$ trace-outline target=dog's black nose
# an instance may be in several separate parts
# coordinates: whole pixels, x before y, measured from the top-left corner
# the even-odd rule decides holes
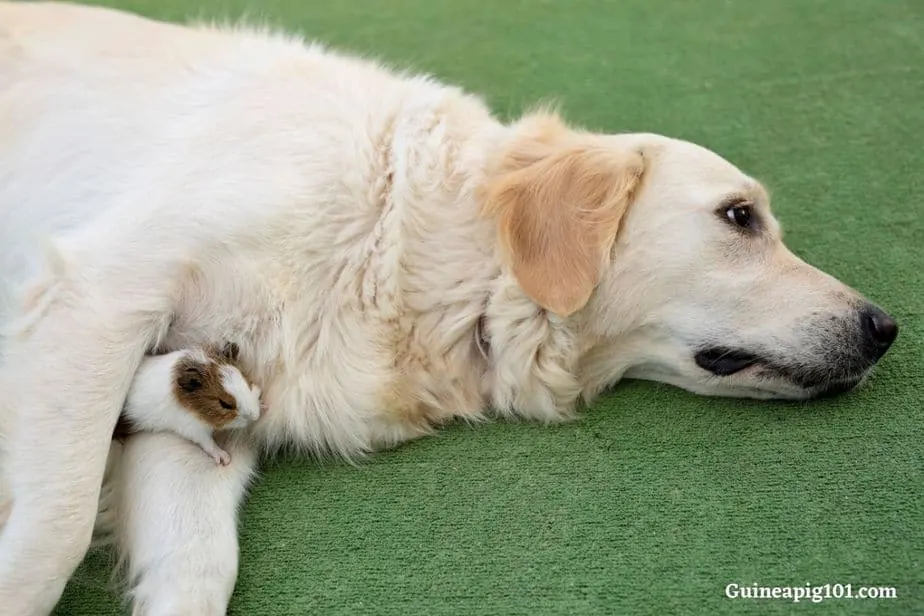
[[[897,336],[898,328],[895,320],[875,305],[869,305],[860,310],[861,324],[864,336],[868,343],[874,359],[878,360],[889,348]]]

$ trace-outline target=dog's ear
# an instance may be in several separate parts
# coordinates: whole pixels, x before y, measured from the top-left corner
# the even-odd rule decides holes
[[[525,121],[498,163],[496,173],[488,184],[484,213],[496,217],[500,242],[513,273],[522,289],[540,306],[558,315],[567,316],[584,307],[598,283],[622,219],[629,206],[644,169],[644,159],[639,152],[618,147],[571,131],[553,117],[541,116]]]

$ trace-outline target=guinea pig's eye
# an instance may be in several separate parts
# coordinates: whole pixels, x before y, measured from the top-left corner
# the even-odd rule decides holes
[[[729,221],[742,228],[751,228],[752,217],[751,206],[738,204],[727,207],[725,211],[725,215]]]
[[[234,403],[225,399],[220,399],[219,402],[221,407],[226,410],[233,410],[235,405],[234,404]]]

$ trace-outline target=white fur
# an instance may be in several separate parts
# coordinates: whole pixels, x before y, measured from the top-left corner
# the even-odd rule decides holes
[[[814,352],[792,330],[808,312],[845,314],[856,295],[784,250],[764,196],[755,204],[770,225],[766,242],[739,251],[713,211],[725,194],[753,188],[754,182],[731,164],[698,146],[654,135],[597,136],[594,147],[642,151],[649,168],[588,306],[565,318],[539,310],[504,264],[494,221],[482,217],[483,191],[501,150],[528,128],[499,123],[478,99],[429,78],[403,75],[285,37],[244,29],[182,28],[103,9],[54,4],[0,3],[0,323],[6,324],[0,371],[1,484],[13,504],[0,540],[0,615],[31,616],[50,612],[90,542],[114,424],[145,353],[230,341],[238,342],[242,366],[262,388],[270,411],[251,430],[228,443],[233,457],[229,467],[214,466],[190,443],[172,434],[140,434],[111,463],[104,508],[124,559],[137,614],[223,614],[237,573],[236,509],[254,469],[255,451],[287,448],[350,459],[425,434],[454,416],[478,420],[488,411],[554,422],[571,416],[577,397],[592,395],[626,375],[664,380],[707,394],[801,397],[812,393],[747,372],[720,380],[695,366],[690,347],[701,341],[730,337],[801,356]],[[491,352],[481,353],[475,332],[483,316]],[[49,238],[61,256],[49,266],[41,238]]]
[[[225,446],[231,455],[230,466],[218,466],[202,455],[196,445],[167,432],[138,433],[116,455],[115,471],[108,481],[101,519],[105,532],[119,546],[135,614],[150,616],[201,615],[224,614],[237,576],[238,551],[237,536],[237,512],[246,488],[253,475],[256,459],[254,447],[246,441],[232,438]]]
[[[258,386],[250,384],[238,368],[228,364],[221,364],[219,368],[223,388],[235,399],[237,406],[237,416],[232,421],[225,425],[222,429],[234,429],[246,427],[261,417],[262,410],[261,391]]]
[[[123,412],[134,428],[140,431],[163,432],[173,432],[200,446],[216,463],[227,465],[230,461],[229,455],[214,442],[214,427],[202,417],[179,402],[174,393],[174,372],[177,362],[187,358],[203,365],[214,361],[201,349],[185,349],[164,355],[146,356],[136,372],[128,392]],[[232,365],[222,364],[219,368],[224,389],[235,399],[237,406],[237,416],[223,428],[228,429],[244,428],[260,417],[260,388],[250,385],[238,369]]]

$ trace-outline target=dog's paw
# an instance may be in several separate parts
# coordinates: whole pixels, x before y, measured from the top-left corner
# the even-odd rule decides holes
[[[132,606],[132,616],[226,616],[226,610],[207,600],[198,600],[193,597],[175,597],[165,598],[161,596],[149,601],[135,600]]]

